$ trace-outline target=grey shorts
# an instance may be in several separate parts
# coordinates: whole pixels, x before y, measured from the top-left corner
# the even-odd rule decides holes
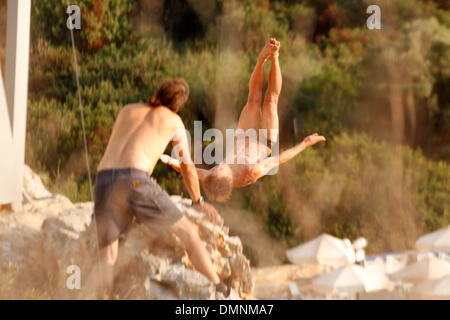
[[[154,179],[149,176],[147,172],[133,168],[121,168],[115,169],[100,170],[97,174],[94,196],[94,214],[96,219],[99,247],[102,248],[118,239],[130,226],[134,218],[138,222],[144,223],[156,233],[164,231],[170,227],[184,215],[172,201],[166,192],[161,189]]]

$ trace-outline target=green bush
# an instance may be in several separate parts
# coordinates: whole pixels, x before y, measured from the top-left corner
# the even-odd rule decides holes
[[[369,240],[369,252],[411,249],[417,237],[426,232],[432,231],[450,224],[450,171],[446,163],[427,160],[419,150],[415,151],[407,147],[395,147],[383,142],[377,142],[363,134],[349,135],[345,133],[328,141],[328,148],[307,150],[289,163],[280,167],[279,177],[269,176],[262,179],[264,192],[256,196],[254,190],[248,190],[247,203],[253,212],[263,212],[268,218],[276,211],[280,220],[266,219],[269,229],[277,234],[293,234],[281,231],[299,229],[298,240],[304,240],[323,232],[354,240],[362,235]],[[280,189],[285,193],[290,189],[295,196],[280,203]],[[286,207],[290,219],[282,218]],[[310,219],[315,219],[317,224],[310,224]],[[282,179],[286,175],[291,176],[290,180]],[[270,199],[268,206],[266,198]]]
[[[193,120],[202,120],[205,129],[215,126],[215,120],[224,121],[228,127],[234,124],[247,99],[248,83],[259,50],[269,37],[277,37],[282,43],[280,58],[283,77],[283,88],[279,103],[281,144],[287,145],[316,131],[327,136],[328,142],[305,152],[281,168],[277,176],[269,176],[242,191],[246,208],[263,215],[269,233],[277,239],[290,242],[307,239],[321,232],[329,232],[341,237],[367,236],[372,251],[410,248],[416,235],[449,224],[448,163],[430,161],[419,150],[421,145],[427,157],[448,160],[449,151],[448,129],[450,125],[448,107],[449,15],[440,4],[418,3],[413,7],[398,0],[391,2],[398,33],[392,37],[366,30],[360,15],[353,13],[366,7],[361,1],[354,0],[343,3],[334,1],[211,1],[207,17],[183,0],[163,0],[161,20],[148,22],[145,12],[156,10],[152,0],[127,1],[87,0],[76,2],[82,9],[82,31],[74,31],[80,78],[80,92],[85,115],[90,164],[93,175],[106,147],[114,121],[126,103],[148,100],[164,77],[184,77],[190,85],[190,99],[180,113],[187,127],[192,130]],[[66,26],[66,2],[61,0],[33,1],[26,151],[26,162],[41,174],[51,190],[64,193],[76,202],[90,199],[70,36]],[[409,147],[395,147],[386,142],[374,141],[381,136],[389,139],[392,133],[385,64],[380,57],[385,41],[396,48],[400,57],[419,59],[424,69],[406,68],[406,75],[413,75],[418,124],[422,139]],[[166,166],[158,164],[153,174],[168,192],[187,195],[181,177]],[[195,26],[182,28],[185,17],[190,17]],[[418,37],[424,41],[423,48],[411,40]],[[344,134],[353,131],[371,134]]]
[[[270,198],[267,211],[264,214],[268,228],[270,234],[277,239],[285,239],[291,237],[294,233],[294,226],[284,204],[279,191],[274,191],[270,196]]]
[[[119,46],[133,39],[131,24],[128,18],[129,14],[133,11],[134,3],[126,0],[85,0],[81,1],[73,1],[69,4],[74,4],[79,6],[82,14],[81,24],[81,32],[77,30],[74,31],[75,35],[81,39],[79,44],[83,51],[87,51],[94,52],[106,45],[115,46]],[[33,2],[32,11],[32,39],[44,38],[56,46],[69,44],[70,38],[66,24],[67,18],[69,17],[66,11],[68,4],[67,0],[40,0]]]

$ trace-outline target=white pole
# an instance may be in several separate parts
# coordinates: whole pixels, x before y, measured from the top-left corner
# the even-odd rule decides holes
[[[15,187],[17,178],[15,173],[16,171],[16,158],[14,152],[13,153],[14,148],[12,136],[12,132],[4,88],[2,75],[0,67],[0,150],[3,150],[2,155],[0,158],[0,204],[12,203],[17,200],[20,191]]]
[[[15,161],[15,169],[13,173],[16,182],[8,186],[14,190],[14,196],[9,199],[13,202],[22,202],[23,176],[23,167],[25,152],[26,122],[27,100],[28,78],[29,49],[30,29],[31,0],[8,0],[7,7],[7,31],[6,44],[5,77],[5,84],[6,98],[9,112],[9,118],[12,132],[13,148],[10,152],[14,155]]]

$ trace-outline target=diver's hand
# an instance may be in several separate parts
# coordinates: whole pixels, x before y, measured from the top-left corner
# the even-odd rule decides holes
[[[326,138],[323,136],[319,136],[318,133],[314,133],[314,134],[308,136],[302,141],[304,144],[305,148],[308,147],[309,147],[317,143],[322,141],[326,141]]]
[[[205,201],[203,201],[203,202],[199,204],[195,204],[193,207],[199,211],[200,211],[206,214],[207,218],[212,222],[214,223],[218,223],[219,222],[221,218],[218,212],[215,207],[211,204]]]

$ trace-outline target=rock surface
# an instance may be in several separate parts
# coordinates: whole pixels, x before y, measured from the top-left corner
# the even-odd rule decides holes
[[[25,185],[29,194],[35,199],[24,205],[23,212],[6,214],[0,212],[0,272],[10,266],[25,272],[19,272],[18,285],[24,288],[44,291],[53,298],[84,298],[83,285],[88,286],[88,279],[98,256],[98,249],[94,221],[91,222],[93,203],[72,204],[69,199],[60,195],[52,195],[45,189],[40,180],[31,170],[25,170]],[[242,244],[239,238],[228,236],[228,228],[221,223],[214,224],[205,219],[203,214],[190,207],[190,201],[173,195],[172,199],[188,218],[198,226],[199,234],[204,243],[222,282],[220,291],[204,276],[193,268],[186,253],[183,243],[174,235],[169,233],[156,237],[143,225],[135,224],[120,241],[119,258],[115,270],[115,295],[121,299],[247,299],[252,297],[253,283],[248,259],[242,254]],[[68,275],[66,271],[69,265],[79,266],[81,271],[81,290],[68,290],[66,286]]]
[[[276,300],[283,299],[299,299],[302,295],[304,299],[305,293],[309,293],[311,285],[311,279],[325,272],[326,268],[318,264],[292,265],[284,265],[256,268],[252,270],[252,276],[254,283],[253,297],[257,299],[272,299]]]
[[[24,182],[23,180],[25,190],[32,199],[35,199],[51,197],[52,195],[45,187],[42,182],[38,174],[32,171],[30,167],[24,164],[23,170],[24,178]]]

